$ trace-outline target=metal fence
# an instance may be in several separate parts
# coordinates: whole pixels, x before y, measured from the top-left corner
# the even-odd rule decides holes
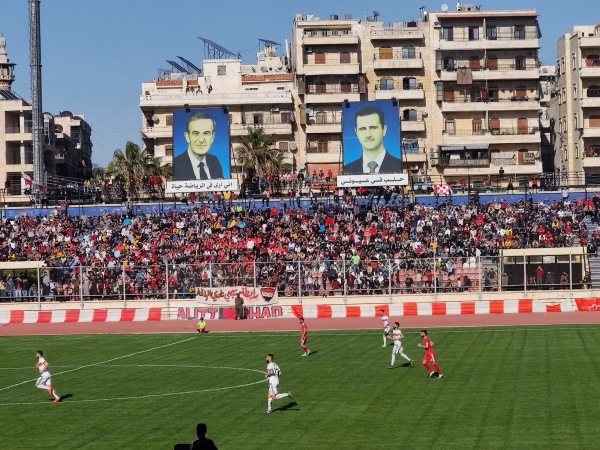
[[[276,288],[280,297],[294,297],[300,300],[304,297],[355,296],[386,296],[391,300],[393,295],[427,294],[436,298],[442,294],[468,292],[481,295],[485,292],[518,291],[525,294],[529,291],[550,290],[572,291],[576,289],[592,288],[586,255],[576,254],[549,256],[491,257],[457,256],[444,254],[432,256],[424,250],[428,256],[407,259],[399,255],[393,257],[362,258],[357,255],[340,259],[294,259],[274,261],[243,261],[227,263],[199,262],[192,264],[151,264],[143,266],[120,265],[47,267],[32,269],[3,270],[0,279],[1,302],[78,302],[98,300],[122,301],[126,307],[128,302],[142,300],[161,300],[194,299],[198,288],[267,287]],[[288,254],[298,254],[291,243]]]

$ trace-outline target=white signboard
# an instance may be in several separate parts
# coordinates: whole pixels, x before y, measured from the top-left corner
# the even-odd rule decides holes
[[[198,180],[176,181],[171,181],[166,183],[166,193],[169,194],[183,193],[202,192],[225,191],[239,191],[239,184],[237,179],[211,179],[209,180]]]
[[[384,186],[409,185],[409,179],[407,174],[399,173],[393,174],[374,174],[352,175],[337,175],[337,186],[343,188],[361,187],[380,186]]]

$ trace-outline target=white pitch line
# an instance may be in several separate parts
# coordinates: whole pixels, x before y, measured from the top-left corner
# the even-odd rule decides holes
[[[192,394],[235,389],[255,385],[263,382],[267,379],[239,385],[190,391],[156,394],[151,394],[139,396],[118,397],[97,399],[71,400],[65,402],[66,404],[77,403],[90,403],[121,400],[130,400],[150,398]],[[5,406],[34,405],[42,404],[49,405],[54,404],[54,402],[16,402],[14,403],[0,403],[0,407]],[[239,369],[242,370],[254,370],[252,369]]]
[[[104,361],[94,363],[78,367],[64,371],[53,374],[52,376],[56,376],[80,370],[87,368],[96,366],[108,363],[118,360],[133,356],[168,347],[186,342],[191,340],[196,339],[196,336],[190,338],[179,341],[173,343],[167,344],[136,352],[130,354],[117,357]],[[36,381],[37,377],[33,379],[27,380],[22,382],[1,388],[0,387],[0,392],[6,390]]]

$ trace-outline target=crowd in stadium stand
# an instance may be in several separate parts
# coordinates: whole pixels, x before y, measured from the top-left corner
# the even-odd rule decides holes
[[[279,295],[305,295],[376,294],[408,292],[451,292],[501,289],[511,284],[506,274],[498,274],[495,264],[481,266],[479,257],[492,259],[503,248],[522,248],[586,246],[589,254],[595,254],[600,236],[600,230],[587,230],[583,219],[587,213],[596,223],[600,204],[600,196],[563,202],[509,204],[503,201],[478,205],[450,205],[441,201],[436,207],[402,202],[399,196],[378,198],[371,195],[368,203],[358,202],[350,192],[330,202],[314,201],[308,209],[302,210],[283,198],[281,208],[236,203],[190,204],[182,213],[168,209],[139,216],[105,213],[100,216],[67,216],[56,210],[46,217],[23,216],[0,223],[0,261],[43,261],[45,265],[38,280],[37,271],[16,271],[0,280],[0,292],[4,301],[28,301],[40,297],[44,300],[112,299],[164,298],[168,288],[170,298],[191,298],[199,287],[254,286],[278,287]],[[555,274],[550,284],[565,284],[564,277]]]

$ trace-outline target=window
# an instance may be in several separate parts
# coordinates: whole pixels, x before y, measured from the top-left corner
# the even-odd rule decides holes
[[[521,25],[518,25],[514,27],[514,39],[520,40],[524,40],[525,38],[525,26]]]
[[[518,118],[517,123],[517,133],[520,134],[528,134],[528,119],[526,118]]]
[[[281,152],[287,152],[289,149],[289,142],[287,141],[280,141],[278,145]]]
[[[166,144],[165,147],[165,156],[173,156],[173,145],[171,144]]]
[[[407,121],[416,121],[418,120],[417,111],[413,109],[405,109],[402,116],[402,120]]]
[[[483,134],[482,119],[473,119],[472,122],[472,131],[473,135],[479,135]]]
[[[444,58],[444,69],[447,71],[454,71],[455,69],[455,65],[453,57],[448,57]]]
[[[500,119],[496,118],[493,118],[489,119],[489,128],[492,134],[499,134],[500,132]]]
[[[479,27],[469,27],[468,33],[469,39],[469,41],[475,41],[479,40]]]
[[[589,127],[597,128],[600,127],[600,115],[591,115],[589,119]]]
[[[515,70],[526,70],[526,58],[523,56],[516,56],[515,59]]]
[[[322,93],[326,93],[327,90],[325,82],[317,82],[315,85],[316,89],[316,93],[320,94]]]
[[[489,56],[487,60],[487,69],[492,70],[498,70],[498,60],[497,56]]]
[[[456,134],[456,125],[455,120],[451,119],[453,120],[446,120],[445,123],[445,131],[447,134],[454,135]]]
[[[167,115],[166,116],[166,120],[165,122],[166,126],[172,126],[173,124],[173,115],[171,114]]]
[[[25,164],[33,164],[33,146],[31,145],[29,145],[25,147]]]
[[[487,26],[486,29],[486,38],[489,40],[496,40],[497,38],[497,27],[495,26]]]
[[[7,147],[6,152],[6,164],[8,165],[21,164],[20,149],[18,146],[10,146],[12,147]]]
[[[390,47],[383,47],[379,48],[379,59],[393,59],[393,49]]]
[[[285,112],[281,112],[281,116],[280,116],[282,125],[283,124],[287,124],[291,123],[291,112],[287,111]]]
[[[326,62],[326,57],[325,53],[321,52],[317,52],[316,54],[315,52],[315,64],[325,64]]]
[[[381,78],[379,82],[379,89],[382,90],[394,90],[394,82],[392,78]]]
[[[452,87],[444,87],[444,101],[447,102],[453,102],[455,101],[454,88]]]
[[[350,52],[341,52],[340,55],[340,63],[343,64],[347,64],[351,63],[351,56]]]
[[[404,153],[409,154],[418,154],[419,150],[419,145],[418,140],[403,140],[402,145],[402,149]]]
[[[255,113],[257,114],[253,114],[253,124],[256,125],[262,125],[263,123],[263,114],[261,113]]]
[[[322,153],[327,153],[328,151],[328,142],[326,141],[319,141],[315,144],[317,144],[317,152]]]
[[[587,90],[587,97],[592,97],[596,98],[600,97],[600,86],[594,85],[592,86],[590,86]]]
[[[442,39],[448,41],[453,41],[453,27],[443,27],[442,30]]]
[[[218,65],[217,68],[217,74],[218,76],[222,76],[226,75],[226,65]]]
[[[412,77],[406,77],[404,78],[403,79],[403,90],[407,90],[416,89],[417,87],[417,82],[416,78]]]
[[[328,123],[327,118],[327,113],[325,112],[317,112],[316,115],[316,123],[319,124],[326,124]]]
[[[469,68],[473,70],[477,70],[481,69],[481,61],[479,57],[477,56],[470,56],[469,59]]]
[[[414,47],[405,47],[403,48],[402,49],[402,59],[415,59],[416,57],[416,52]]]
[[[516,97],[522,98],[527,97],[528,93],[526,86],[525,86],[520,85],[516,87]]]
[[[352,83],[348,81],[342,81],[340,85],[341,91],[343,93],[348,93],[352,92]]]
[[[577,98],[577,85],[575,84],[573,84],[573,94],[574,98]]]

